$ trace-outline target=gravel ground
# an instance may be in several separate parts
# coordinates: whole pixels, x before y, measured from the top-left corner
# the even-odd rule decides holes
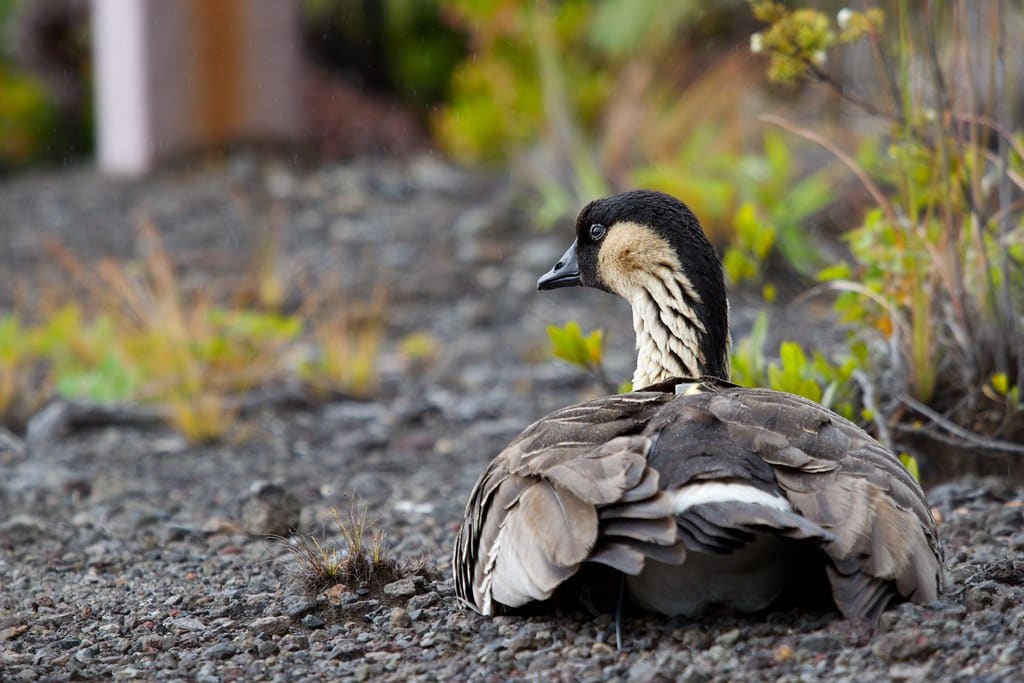
[[[264,410],[248,418],[243,435],[230,443],[192,448],[170,431],[110,426],[76,431],[30,446],[0,434],[0,681],[85,679],[282,680],[766,680],[1020,680],[1024,655],[1024,490],[994,479],[960,479],[929,491],[945,545],[950,587],[938,605],[903,606],[886,613],[876,631],[829,614],[796,609],[748,618],[723,616],[698,622],[631,615],[625,621],[626,651],[616,652],[611,617],[578,613],[486,619],[455,605],[449,573],[449,551],[472,483],[489,459],[526,424],[547,411],[592,394],[597,388],[570,367],[543,358],[545,325],[573,319],[609,330],[611,375],[629,375],[631,332],[626,305],[596,291],[535,295],[534,281],[564,249],[568,228],[549,234],[531,232],[500,181],[463,173],[426,156],[406,165],[386,161],[300,169],[242,155],[195,170],[171,170],[143,182],[112,182],[81,168],[26,178],[0,185],[0,266],[7,281],[48,264],[45,240],[55,239],[85,258],[130,254],[134,222],[141,209],[154,217],[191,282],[216,282],[232,276],[247,259],[261,205],[276,206],[294,273],[312,277],[340,273],[354,298],[387,277],[390,341],[414,331],[428,331],[442,342],[439,357],[427,367],[408,367],[393,340],[383,346],[380,391],[371,401],[338,401],[307,410]],[[331,510],[348,507],[355,495],[385,530],[396,558],[425,561],[424,569],[375,593],[331,592],[310,598],[299,591],[290,554],[283,543],[265,538],[282,520],[341,543]],[[812,308],[775,310],[772,318],[821,340],[830,334]],[[740,297],[733,303],[734,333],[739,335],[756,312]]]

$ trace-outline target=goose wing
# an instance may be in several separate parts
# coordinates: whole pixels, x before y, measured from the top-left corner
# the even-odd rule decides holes
[[[657,441],[649,461],[660,473],[663,487],[671,491],[710,481],[739,481],[770,494],[783,494],[795,511],[830,534],[822,546],[830,561],[826,567],[836,604],[846,617],[876,617],[895,595],[918,602],[934,601],[941,586],[941,555],[934,522],[920,486],[892,453],[851,422],[815,403],[793,395],[769,390],[710,386],[675,399],[652,419],[644,434]]]
[[[457,597],[486,615],[550,597],[556,587],[574,574],[583,561],[602,562],[631,573],[640,572],[644,556],[657,556],[667,562],[682,562],[683,548],[677,541],[669,500],[659,492],[658,473],[646,464],[650,440],[639,435],[650,419],[674,395],[660,391],[644,391],[606,397],[561,409],[532,424],[490,463],[471,493],[452,557]]]

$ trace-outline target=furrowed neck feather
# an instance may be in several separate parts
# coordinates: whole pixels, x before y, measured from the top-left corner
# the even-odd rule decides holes
[[[633,378],[633,388],[639,388],[675,377],[692,377],[711,375],[728,379],[728,337],[716,348],[701,315],[704,303],[687,278],[680,272],[664,267],[637,280],[626,296],[632,307],[637,353],[637,363]]]

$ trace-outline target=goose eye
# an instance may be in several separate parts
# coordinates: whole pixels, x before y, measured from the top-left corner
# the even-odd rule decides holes
[[[603,238],[607,231],[604,225],[598,224],[594,224],[590,226],[589,233],[592,240],[598,241]]]

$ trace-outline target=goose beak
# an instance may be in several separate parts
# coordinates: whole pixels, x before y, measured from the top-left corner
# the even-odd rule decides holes
[[[582,286],[577,258],[577,244],[575,240],[552,269],[539,278],[537,285],[539,291],[575,286]]]

